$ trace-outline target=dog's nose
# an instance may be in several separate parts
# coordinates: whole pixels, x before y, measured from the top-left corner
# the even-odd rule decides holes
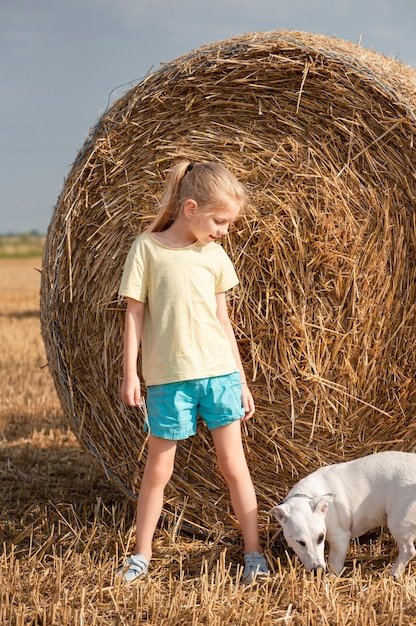
[[[315,573],[319,570],[325,570],[325,567],[321,566],[323,565],[318,564],[317,565],[313,565],[313,567],[311,568],[314,573]]]

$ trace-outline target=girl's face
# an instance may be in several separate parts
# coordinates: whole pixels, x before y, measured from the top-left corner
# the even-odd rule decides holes
[[[227,234],[229,227],[237,218],[240,212],[240,206],[231,200],[227,199],[227,201],[222,201],[217,207],[206,212],[194,203],[194,210],[188,214],[189,223],[188,221],[189,228],[193,235],[200,243],[207,244],[214,241]]]

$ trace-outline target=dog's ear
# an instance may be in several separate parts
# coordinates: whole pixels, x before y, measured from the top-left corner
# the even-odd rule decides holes
[[[273,515],[280,524],[284,524],[287,520],[288,516],[282,505],[275,505],[269,512],[270,515]]]
[[[328,509],[328,505],[331,500],[336,496],[332,493],[328,493],[321,496],[316,497],[311,500],[310,505],[314,513],[318,513],[324,517]]]

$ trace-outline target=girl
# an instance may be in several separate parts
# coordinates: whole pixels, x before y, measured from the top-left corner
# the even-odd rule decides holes
[[[259,544],[256,496],[247,465],[241,439],[240,420],[248,420],[255,411],[253,398],[247,385],[237,344],[228,314],[225,292],[237,284],[238,280],[230,259],[216,240],[227,233],[229,227],[238,217],[246,202],[245,189],[226,168],[216,163],[192,163],[185,161],[175,166],[168,180],[159,213],[149,229],[135,240],[126,260],[119,294],[127,298],[124,340],[124,368],[121,395],[125,403],[131,406],[143,406],[143,401],[137,367],[138,350],[141,343],[142,373],[147,389],[148,431],[148,453],[137,502],[135,551],[119,573],[129,582],[146,573],[152,554],[152,539],[162,510],[164,489],[172,474],[177,442],[195,434],[197,414],[204,420],[211,432],[219,467],[229,487],[232,504],[241,527],[244,541],[245,565],[242,578],[245,583],[268,575],[267,565]]]

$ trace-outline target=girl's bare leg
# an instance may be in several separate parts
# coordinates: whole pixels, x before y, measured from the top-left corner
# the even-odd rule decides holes
[[[150,435],[148,443],[148,454],[137,501],[136,520],[136,542],[135,553],[144,555],[150,561],[152,554],[152,543],[155,530],[162,511],[164,491],[173,471],[177,442],[160,438]]]
[[[254,551],[262,553],[259,540],[257,499],[245,457],[241,435],[241,425],[239,419],[229,425],[213,429],[211,433],[216,451],[219,468],[229,486],[231,500],[235,514],[241,526],[244,543],[244,553],[247,554]]]

